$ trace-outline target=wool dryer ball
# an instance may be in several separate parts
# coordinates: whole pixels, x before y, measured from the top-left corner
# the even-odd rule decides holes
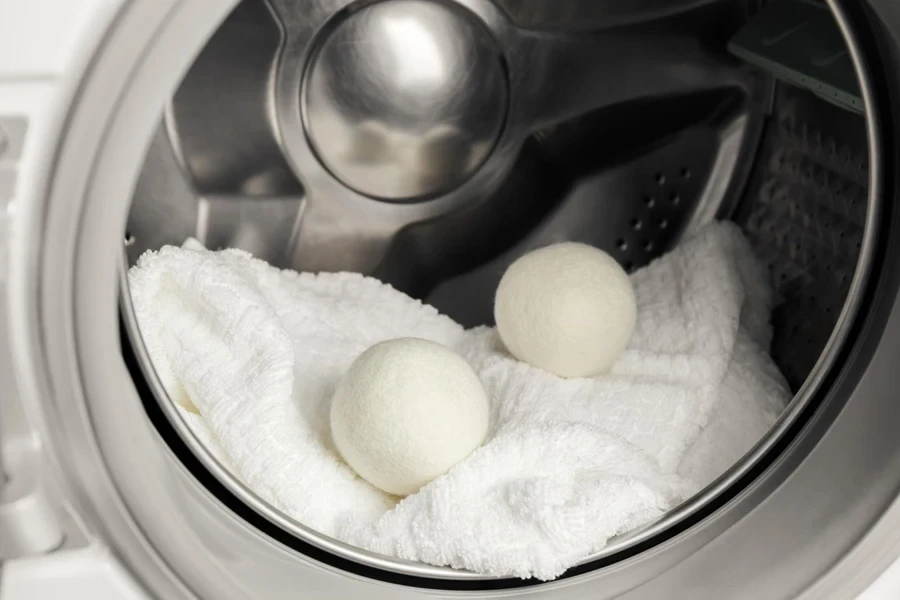
[[[361,354],[354,362],[336,389],[331,406],[331,430],[336,447],[347,463],[365,480],[388,493],[403,496],[416,492],[419,488],[446,472],[482,444],[487,434],[489,423],[489,405],[487,395],[477,375],[464,359],[440,344],[422,339],[406,338],[378,343]]]
[[[635,294],[628,276],[619,264],[605,252],[586,244],[567,242],[541,248],[527,254],[515,261],[504,274],[496,292],[494,314],[500,336],[510,353],[521,361],[562,377],[589,377],[607,372],[626,347],[635,326],[637,312]]]

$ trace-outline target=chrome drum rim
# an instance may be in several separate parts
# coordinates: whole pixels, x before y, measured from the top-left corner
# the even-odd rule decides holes
[[[62,459],[61,445],[70,441],[76,446],[92,448],[99,453],[96,443],[84,441],[92,436],[107,437],[106,443],[101,440],[99,447],[107,448],[115,436],[104,432],[99,423],[111,415],[88,407],[80,385],[72,386],[70,394],[81,397],[72,405],[62,401],[61,382],[79,382],[84,375],[77,374],[85,369],[84,365],[79,365],[77,360],[85,360],[85,342],[75,340],[73,335],[75,323],[100,309],[108,309],[106,325],[98,339],[111,340],[117,337],[110,315],[115,312],[116,303],[114,298],[107,298],[97,306],[88,306],[86,298],[100,299],[100,294],[78,294],[78,299],[54,300],[46,296],[48,286],[54,284],[54,276],[66,272],[66,261],[61,261],[52,268],[46,263],[65,255],[65,250],[71,251],[69,262],[76,263],[71,250],[79,244],[93,248],[92,255],[98,256],[121,242],[121,233],[98,236],[97,242],[84,242],[85,232],[75,236],[72,225],[80,220],[71,218],[81,199],[67,210],[68,217],[56,214],[47,222],[48,231],[44,231],[44,206],[39,203],[25,207],[20,218],[24,225],[24,234],[15,240],[12,249],[12,269],[10,275],[10,295],[13,300],[11,310],[27,319],[17,326],[14,333],[18,352],[17,361],[22,368],[23,378],[29,382],[25,387],[34,420],[43,423],[44,435],[49,440],[53,440],[52,431],[68,431],[72,433],[47,445],[53,447],[59,460],[64,463],[75,458]],[[89,492],[73,492],[80,500],[76,502],[85,513],[93,516],[93,526],[96,531],[118,542],[117,552],[138,571],[144,571],[149,567],[137,565],[141,560],[153,562],[150,558],[153,554],[149,549],[133,542],[127,542],[125,534],[112,531],[114,520],[111,514],[123,514],[121,500],[112,501],[114,486],[108,476],[88,475],[96,469],[90,466],[86,456],[83,465],[72,471],[87,480],[105,481],[96,490]],[[860,307],[849,301],[840,316],[842,328],[833,334],[826,353],[820,360],[814,372],[776,427],[774,434],[782,433],[788,428],[790,416],[800,413],[813,396],[816,387],[831,366],[828,362],[837,352],[846,336],[847,328]],[[876,116],[869,86],[863,82],[863,96],[869,117],[868,124],[870,152],[870,203],[879,198],[879,176],[881,167],[879,160]],[[210,13],[223,16],[233,3],[225,2],[186,2],[180,9],[185,12],[174,20],[183,25],[192,19],[198,23],[204,14],[208,20]],[[402,567],[389,570],[421,577],[452,579],[483,579],[475,575],[440,569],[435,569],[439,574],[432,574],[431,567],[420,571],[408,571]],[[760,460],[777,441],[771,434],[736,468],[746,469]],[[88,276],[91,269],[97,268],[96,264],[87,265],[79,263],[65,275],[56,281],[66,289],[75,289],[74,276]],[[54,412],[71,417],[67,426],[60,423],[52,424],[53,418],[37,408],[40,397],[55,398]],[[701,498],[712,498],[738,477],[726,475],[685,506],[699,505]],[[862,256],[871,257],[876,212],[869,207]],[[205,465],[238,496],[252,497],[225,473],[215,473],[215,462]],[[96,510],[98,496],[104,496],[114,506],[105,523]],[[54,207],[59,206],[61,197],[66,194],[64,179],[57,179],[51,192]],[[834,0],[828,0],[846,36],[850,33],[847,19]],[[687,517],[689,512],[682,510],[660,522],[659,531]],[[634,547],[654,534],[645,530],[625,541],[629,545],[618,548]],[[45,336],[63,341],[54,349],[36,347],[34,343]],[[182,42],[174,46],[186,52],[196,52],[200,41],[198,31],[192,43]],[[169,7],[158,6],[153,10],[149,10],[161,23],[178,12],[174,8],[171,15],[164,14]],[[57,168],[72,162],[72,147],[65,147],[58,158]],[[867,273],[862,269],[858,269],[852,285],[857,292],[864,286]],[[87,185],[85,173],[80,173],[75,180],[69,179],[67,183],[75,183],[67,189],[81,189]],[[132,173],[120,177],[118,182],[109,189],[127,189],[129,179],[133,182]],[[108,393],[124,382],[127,378],[113,385],[90,382],[96,392],[105,388]],[[851,36],[849,40],[855,64],[861,65],[859,48]],[[116,256],[98,264],[113,273],[118,266]],[[146,97],[145,103],[165,102],[164,94],[159,92]],[[115,139],[116,129],[111,129],[96,133],[96,144],[100,144],[100,135]],[[111,460],[111,470],[121,473],[128,467],[120,461]],[[195,445],[199,456],[208,456],[192,436],[187,436],[186,443]],[[271,520],[290,531],[293,527],[280,516],[274,515]],[[159,55],[149,55],[147,60],[151,64],[167,55],[158,49]],[[117,211],[117,219],[124,229],[125,207]],[[76,490],[80,487],[69,474],[67,487]],[[135,517],[147,518],[146,508],[132,512]],[[135,152],[126,157],[129,162],[137,164],[139,153]],[[39,310],[28,304],[40,296],[42,300]],[[147,140],[151,131],[148,122],[141,132]],[[235,589],[223,589],[223,597],[233,597]],[[267,517],[265,507],[255,507],[253,501],[246,502]],[[54,241],[48,234],[69,231]],[[77,114],[73,115],[69,125],[82,123]],[[96,181],[90,183],[95,186],[104,182],[95,172]],[[548,588],[559,589],[565,582],[558,584],[548,584]],[[184,588],[174,585],[173,592],[184,593]],[[136,10],[129,18],[136,19],[141,15]],[[211,497],[203,500],[219,507]],[[169,456],[172,468],[179,464]],[[72,172],[65,171],[61,174],[73,178]],[[140,443],[145,444],[154,438],[148,437]],[[170,572],[168,568],[159,567],[161,572]],[[93,189],[92,193],[97,195],[102,189]],[[173,76],[168,78],[174,87],[175,80]],[[80,443],[73,438],[84,436]],[[132,95],[125,98],[136,103]],[[80,98],[84,102],[97,98]],[[181,62],[184,66],[187,62],[186,55]],[[104,463],[98,454],[94,459]],[[75,306],[65,307],[70,300]],[[209,585],[208,580],[204,579],[202,585]],[[129,106],[116,108],[124,111]],[[134,505],[133,494],[129,504]],[[99,419],[95,425],[91,424],[94,419]],[[330,543],[323,546],[331,550]],[[132,409],[128,416],[136,414]],[[376,561],[373,566],[382,567]],[[368,562],[360,557],[359,562]],[[165,550],[175,552],[171,547]],[[128,521],[123,515],[122,522]],[[180,555],[186,557],[183,550]]]

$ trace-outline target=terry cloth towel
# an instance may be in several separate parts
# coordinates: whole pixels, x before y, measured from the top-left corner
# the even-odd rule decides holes
[[[768,355],[772,290],[737,226],[716,222],[632,276],[638,304],[637,326],[628,348],[607,376],[564,380],[515,360],[505,352],[494,328],[465,329],[437,311],[372,278],[350,273],[310,274],[277,269],[241,251],[167,247],[144,255],[130,272],[130,289],[144,341],[161,379],[192,430],[235,475],[265,500],[306,526],[352,544],[387,555],[495,575],[551,579],[605,545],[610,538],[652,521],[721,474],[763,435],[790,398],[787,386]],[[491,429],[484,445],[447,473],[403,500],[384,494],[356,476],[341,459],[331,442],[328,421],[330,394],[358,354],[379,341],[415,336],[441,343],[463,355],[479,375],[492,401]]]

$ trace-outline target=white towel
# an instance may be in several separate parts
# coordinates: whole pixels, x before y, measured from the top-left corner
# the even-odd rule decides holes
[[[788,387],[767,354],[772,296],[766,277],[735,225],[714,223],[673,251],[632,275],[638,302],[638,323],[629,347],[608,376],[565,380],[518,362],[505,353],[493,328],[466,330],[433,309],[372,278],[347,273],[314,275],[278,270],[240,251],[167,248],[145,254],[130,272],[131,293],[145,343],[164,384],[194,432],[220,460],[263,499],[313,529],[364,548],[392,556],[489,574],[552,579],[592,552],[602,549],[610,538],[651,521],[719,475],[759,439],[789,399]],[[397,337],[421,337],[444,344],[468,358],[492,398],[492,425],[487,442],[451,471],[400,502],[357,478],[335,451],[328,432],[328,403],[335,385],[353,360],[371,344]]]

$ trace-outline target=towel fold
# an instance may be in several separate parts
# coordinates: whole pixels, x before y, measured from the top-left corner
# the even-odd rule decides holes
[[[372,278],[346,273],[316,275],[277,269],[239,250],[208,251],[194,245],[145,253],[129,275],[133,303],[147,349],[164,385],[194,432],[220,461],[265,500],[310,528],[358,546],[392,556],[489,574],[552,579],[592,552],[602,549],[610,538],[651,521],[717,477],[764,435],[790,397],[786,383],[768,356],[772,291],[740,231],[729,223],[714,223],[632,276],[638,303],[637,328],[624,354],[605,377],[564,380],[514,360],[504,350],[494,328],[465,329],[437,311]],[[465,356],[483,382],[492,402],[491,430],[485,444],[443,476],[403,500],[389,496],[357,477],[338,455],[329,436],[328,403],[337,382],[358,354],[379,341],[414,336],[443,344]]]

